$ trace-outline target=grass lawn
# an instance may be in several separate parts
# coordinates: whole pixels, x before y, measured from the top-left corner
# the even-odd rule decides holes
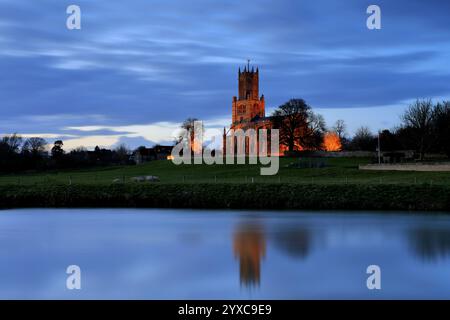
[[[260,165],[182,165],[178,166],[167,160],[155,161],[140,165],[132,166],[110,167],[76,170],[56,171],[41,173],[35,173],[0,175],[0,186],[13,185],[67,185],[71,182],[73,184],[111,184],[114,179],[122,179],[126,184],[136,183],[131,181],[132,177],[143,175],[150,175],[159,176],[161,184],[224,183],[278,183],[309,184],[327,185],[334,184],[392,184],[413,185],[417,184],[450,185],[450,172],[408,172],[364,171],[358,170],[358,165],[368,163],[370,159],[354,158],[344,158],[310,159],[302,160],[303,167],[296,166],[299,160],[292,158],[280,158],[280,170],[276,176],[260,176]],[[314,164],[321,164],[320,167],[309,168],[309,160]]]

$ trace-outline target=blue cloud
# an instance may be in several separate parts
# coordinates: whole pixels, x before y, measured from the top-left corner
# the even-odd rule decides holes
[[[77,1],[82,11],[82,30],[68,31],[65,26],[67,3],[44,0],[33,2],[22,0],[0,0],[0,112],[0,132],[61,132],[67,126],[148,124],[163,121],[177,122],[189,117],[215,119],[230,115],[231,97],[236,94],[237,67],[249,58],[261,67],[261,92],[265,94],[268,107],[274,107],[293,97],[304,97],[313,107],[344,108],[398,105],[419,97],[449,97],[450,70],[448,66],[450,43],[450,30],[447,25],[450,2],[437,1],[377,0],[382,10],[382,30],[369,32],[366,27],[366,8],[373,1],[359,0],[346,1],[318,0],[312,2],[289,0],[227,1],[193,0],[112,2],[104,0],[95,2],[83,0]]]

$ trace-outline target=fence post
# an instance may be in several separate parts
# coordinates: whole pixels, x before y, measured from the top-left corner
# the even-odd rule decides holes
[[[72,185],[72,178],[73,177],[69,176],[69,185]]]

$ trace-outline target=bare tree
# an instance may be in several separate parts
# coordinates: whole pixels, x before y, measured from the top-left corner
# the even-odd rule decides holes
[[[375,137],[367,126],[362,126],[356,130],[355,134],[352,140],[352,148],[358,150],[369,151],[373,151],[375,148]]]
[[[22,147],[22,152],[28,152],[32,154],[33,155],[40,155],[45,152],[47,142],[45,139],[38,137],[33,137],[26,139]]]
[[[202,145],[195,145],[195,137],[200,135],[202,139],[204,135],[204,128],[203,123],[202,123],[201,127],[195,126],[195,123],[200,121],[199,119],[195,118],[188,118],[182,123],[181,128],[187,131],[189,135],[191,150],[193,153],[196,149],[198,151],[201,146]],[[180,134],[176,139],[176,143],[178,143],[182,141],[184,137],[184,134]]]
[[[450,158],[450,101],[443,101],[442,103],[438,103],[435,107],[434,111],[433,130],[433,136],[436,137],[434,143],[438,152],[443,152]]]
[[[322,136],[325,129],[325,123],[323,117],[313,113],[310,106],[302,99],[291,99],[291,100],[277,108],[273,113],[272,118],[274,124],[274,128],[280,130],[280,143],[288,147],[288,151],[292,152],[297,144],[298,145],[305,149],[311,149],[320,148],[322,141]]]
[[[369,127],[365,126],[362,126],[356,130],[354,138],[372,138],[373,136],[373,135]]]
[[[82,146],[79,146],[77,147],[73,149],[72,149],[70,153],[74,154],[79,153],[87,153],[88,151],[86,147]]]
[[[429,146],[430,140],[432,133],[433,120],[434,114],[434,108],[431,100],[430,99],[426,100],[418,100],[414,103],[410,105],[403,115],[402,118],[404,126],[411,128],[415,138],[420,156],[420,160],[423,160],[427,149]]]
[[[130,151],[125,144],[119,144],[114,150],[116,154],[119,161],[124,164],[127,163],[128,159],[129,159]]]
[[[7,148],[9,152],[14,152],[12,153],[18,152],[23,140],[21,136],[15,133],[14,134],[5,136],[2,138],[0,143],[2,143]]]
[[[323,139],[324,133],[326,129],[325,121],[322,115],[313,113],[310,109],[304,127],[300,128],[302,133],[299,138],[299,144],[305,149],[322,149]]]
[[[346,135],[346,131],[347,127],[344,121],[345,120],[337,120],[335,124],[332,129],[338,136],[341,141]]]
[[[272,117],[274,125],[274,128],[279,129],[280,144],[287,146],[289,152],[294,151],[295,143],[300,139],[300,135],[299,128],[305,125],[308,112],[310,108],[303,99],[292,99],[280,106],[273,112]]]

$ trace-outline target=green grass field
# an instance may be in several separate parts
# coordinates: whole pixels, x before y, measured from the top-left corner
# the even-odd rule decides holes
[[[308,167],[308,161],[315,163],[322,163],[323,167],[311,168],[299,168],[292,165],[298,163],[298,159],[290,158],[280,158],[280,172],[275,176],[260,176],[260,165],[182,165],[178,166],[167,160],[155,161],[140,165],[132,166],[110,167],[76,170],[56,171],[41,173],[35,173],[0,175],[0,186],[11,185],[58,185],[79,184],[111,184],[114,179],[119,179],[127,184],[136,183],[131,180],[132,177],[144,175],[153,175],[160,177],[160,183],[183,183],[187,184],[198,183],[288,183],[301,184],[395,184],[410,185],[417,184],[450,185],[450,172],[408,172],[364,171],[358,170],[358,165],[368,163],[370,159],[352,158],[307,159],[301,162]]]

